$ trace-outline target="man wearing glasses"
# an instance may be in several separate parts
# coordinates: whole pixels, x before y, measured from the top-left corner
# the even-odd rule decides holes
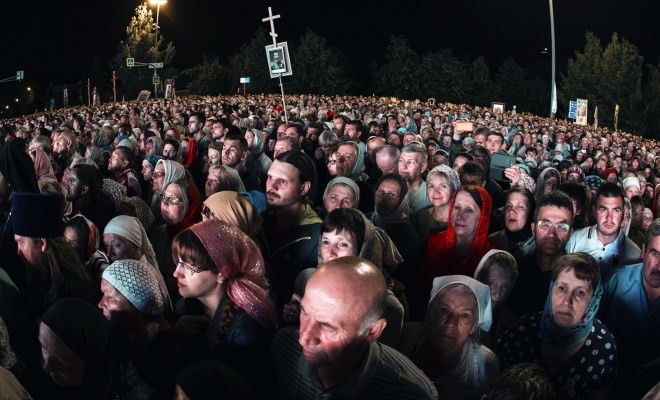
[[[518,266],[519,274],[511,294],[510,303],[515,312],[522,315],[542,310],[546,301],[554,263],[558,258],[566,253],[566,244],[571,236],[573,216],[573,205],[571,199],[564,193],[556,191],[545,194],[539,199],[532,228],[532,232],[535,239],[535,248],[524,257],[516,260]]]
[[[575,232],[566,245],[566,251],[570,253],[575,252],[586,252],[595,258],[600,268],[601,274],[604,282],[615,269],[636,263],[641,262],[641,252],[639,248],[625,233],[621,228],[624,215],[624,194],[621,188],[615,184],[605,183],[597,190],[595,203],[597,222],[595,226],[586,227]]]

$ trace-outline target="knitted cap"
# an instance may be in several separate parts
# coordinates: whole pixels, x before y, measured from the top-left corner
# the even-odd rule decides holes
[[[126,259],[116,261],[106,268],[101,276],[123,295],[127,298],[129,302],[141,312],[155,316],[159,316],[163,314],[164,302],[158,282],[150,267],[139,261]]]

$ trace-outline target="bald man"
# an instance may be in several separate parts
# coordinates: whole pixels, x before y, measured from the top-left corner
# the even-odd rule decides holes
[[[382,272],[373,264],[358,257],[340,257],[320,266],[308,281],[301,303],[300,330],[291,327],[280,330],[274,339],[272,347],[273,372],[276,377],[278,399],[314,399],[323,394],[335,398],[388,399],[437,399],[437,393],[431,381],[408,359],[394,349],[376,342],[387,324],[383,316],[387,291]]]

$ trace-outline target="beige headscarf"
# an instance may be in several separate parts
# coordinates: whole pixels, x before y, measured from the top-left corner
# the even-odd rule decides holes
[[[250,237],[254,237],[261,231],[263,219],[257,210],[247,198],[234,191],[221,191],[210,196],[203,204],[208,207],[217,219],[237,227]]]

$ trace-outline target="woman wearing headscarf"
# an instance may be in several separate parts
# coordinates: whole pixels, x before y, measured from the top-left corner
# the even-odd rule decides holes
[[[461,274],[434,278],[424,324],[414,323],[408,324],[404,329],[404,341],[400,349],[403,354],[408,356],[433,382],[437,389],[444,397],[454,399],[480,399],[494,381],[499,371],[499,363],[496,355],[479,341],[480,331],[489,332],[492,323],[490,291],[488,286]]]
[[[150,201],[146,201],[150,206],[153,214],[158,222],[162,223],[162,217],[160,211],[160,200],[159,196],[167,185],[171,182],[186,179],[186,172],[184,167],[181,163],[171,160],[165,159],[161,159],[157,161],[152,174],[152,196]]]
[[[496,350],[503,368],[519,363],[530,362],[538,364],[548,371],[558,399],[574,398],[584,399],[591,398],[606,398],[608,391],[616,376],[617,353],[614,339],[603,323],[596,318],[603,290],[598,266],[594,258],[585,253],[570,253],[559,258],[553,268],[553,276],[545,306],[542,312],[525,315],[497,342]],[[520,343],[524,343],[524,351],[518,350]]]
[[[536,186],[534,196],[537,202],[543,194],[551,192],[557,189],[561,183],[561,175],[557,169],[553,168],[545,168],[539,175],[536,182]]]
[[[485,254],[475,272],[474,279],[485,284],[489,287],[490,291],[492,307],[493,321],[492,327],[488,333],[482,337],[482,343],[489,347],[493,347],[499,337],[503,335],[505,331],[515,324],[519,317],[512,309],[508,302],[512,290],[517,278],[518,272],[517,262],[511,254],[505,251],[494,249]]]
[[[360,189],[360,201],[356,208],[365,213],[371,212],[374,207],[373,187],[368,183],[369,177],[365,172],[364,153],[359,147],[357,143],[350,141],[340,143],[336,154],[337,160],[337,175],[346,177],[354,181]],[[350,157],[355,157],[355,163],[350,171],[346,171],[346,164],[350,163],[347,161],[340,162],[347,157],[348,146],[351,148],[351,152]]]
[[[265,188],[266,176],[272,162],[272,161],[265,153],[265,146],[266,142],[263,138],[258,129],[248,129],[245,133],[245,138],[248,143],[248,155],[245,164],[247,170],[258,177],[263,184],[264,189]]]
[[[194,225],[177,235],[172,243],[173,257],[177,265],[174,273],[182,299],[177,305],[177,312],[181,317],[177,323],[177,329],[189,338],[190,352],[194,356],[206,358],[210,355],[225,362],[250,378],[252,382],[261,384],[267,369],[266,361],[271,338],[276,329],[275,307],[266,289],[265,264],[257,245],[238,228],[218,220],[207,220]]]
[[[494,244],[488,240],[488,233],[492,201],[487,191],[481,187],[469,185],[463,187],[457,192],[452,201],[449,223],[447,230],[433,235],[429,238],[423,261],[417,276],[416,301],[411,306],[412,318],[420,319],[428,300],[427,294],[430,290],[433,279],[438,276],[453,275],[459,274],[469,276],[473,275],[482,257],[490,250],[494,248]]]
[[[165,186],[162,192],[159,196],[160,202],[160,210],[161,216],[167,225],[167,230],[170,238],[201,220],[201,202],[200,195],[193,181],[186,179],[171,182]]]
[[[151,244],[144,228],[137,218],[125,215],[121,215],[114,218],[107,224],[103,234],[103,241],[105,245],[108,257],[111,262],[126,259],[131,259],[139,261],[149,266],[154,270],[154,274],[158,280],[160,289],[167,306],[171,309],[171,302],[167,285],[159,268],[159,264]],[[172,283],[170,287],[175,287]]]
[[[77,298],[64,298],[51,305],[41,318],[39,326],[39,339],[44,369],[50,376],[56,387],[48,386],[34,387],[38,392],[33,392],[34,398],[65,399],[112,399],[111,380],[115,367],[110,324],[94,305]]]
[[[66,222],[66,226],[63,235],[72,246],[80,258],[89,274],[93,278],[98,281],[103,271],[109,264],[109,260],[106,254],[99,250],[101,240],[101,236],[95,224],[87,218],[81,214],[77,214]]]
[[[159,287],[159,283],[153,268],[139,261],[125,259],[113,262],[103,273],[100,285],[103,295],[98,306],[116,331],[117,347],[122,363],[119,387],[127,391],[119,394],[119,398],[136,398],[139,390],[144,390],[145,383],[153,393],[150,398],[168,398],[175,387],[173,381],[176,374],[184,365],[184,349],[178,337],[164,317],[167,305]]]
[[[201,215],[203,220],[212,219],[216,219],[237,227],[252,239],[261,248],[259,239],[262,229],[263,220],[259,212],[252,204],[248,198],[234,191],[222,191],[212,195],[203,202]]]
[[[494,233],[489,236],[489,240],[494,243],[498,249],[504,250],[510,253],[518,260],[525,258],[536,249],[535,238],[534,238],[531,225],[533,221],[535,213],[536,202],[533,195],[527,188],[515,187],[506,192],[504,211],[504,229]]]
[[[359,203],[360,195],[360,189],[354,180],[344,177],[336,177],[327,184],[323,194],[323,209],[318,211],[319,217],[324,217],[336,208],[357,208]]]
[[[36,176],[39,181],[44,180],[48,180],[52,181],[57,182],[52,165],[48,156],[39,146],[30,152],[31,158],[32,156]]]
[[[446,230],[448,225],[451,202],[460,185],[458,174],[450,167],[446,165],[440,165],[433,168],[428,174],[426,179],[428,200],[431,206],[425,209],[419,211],[411,216],[410,220],[417,231],[420,239],[421,252],[425,250],[428,239],[430,235]]]

